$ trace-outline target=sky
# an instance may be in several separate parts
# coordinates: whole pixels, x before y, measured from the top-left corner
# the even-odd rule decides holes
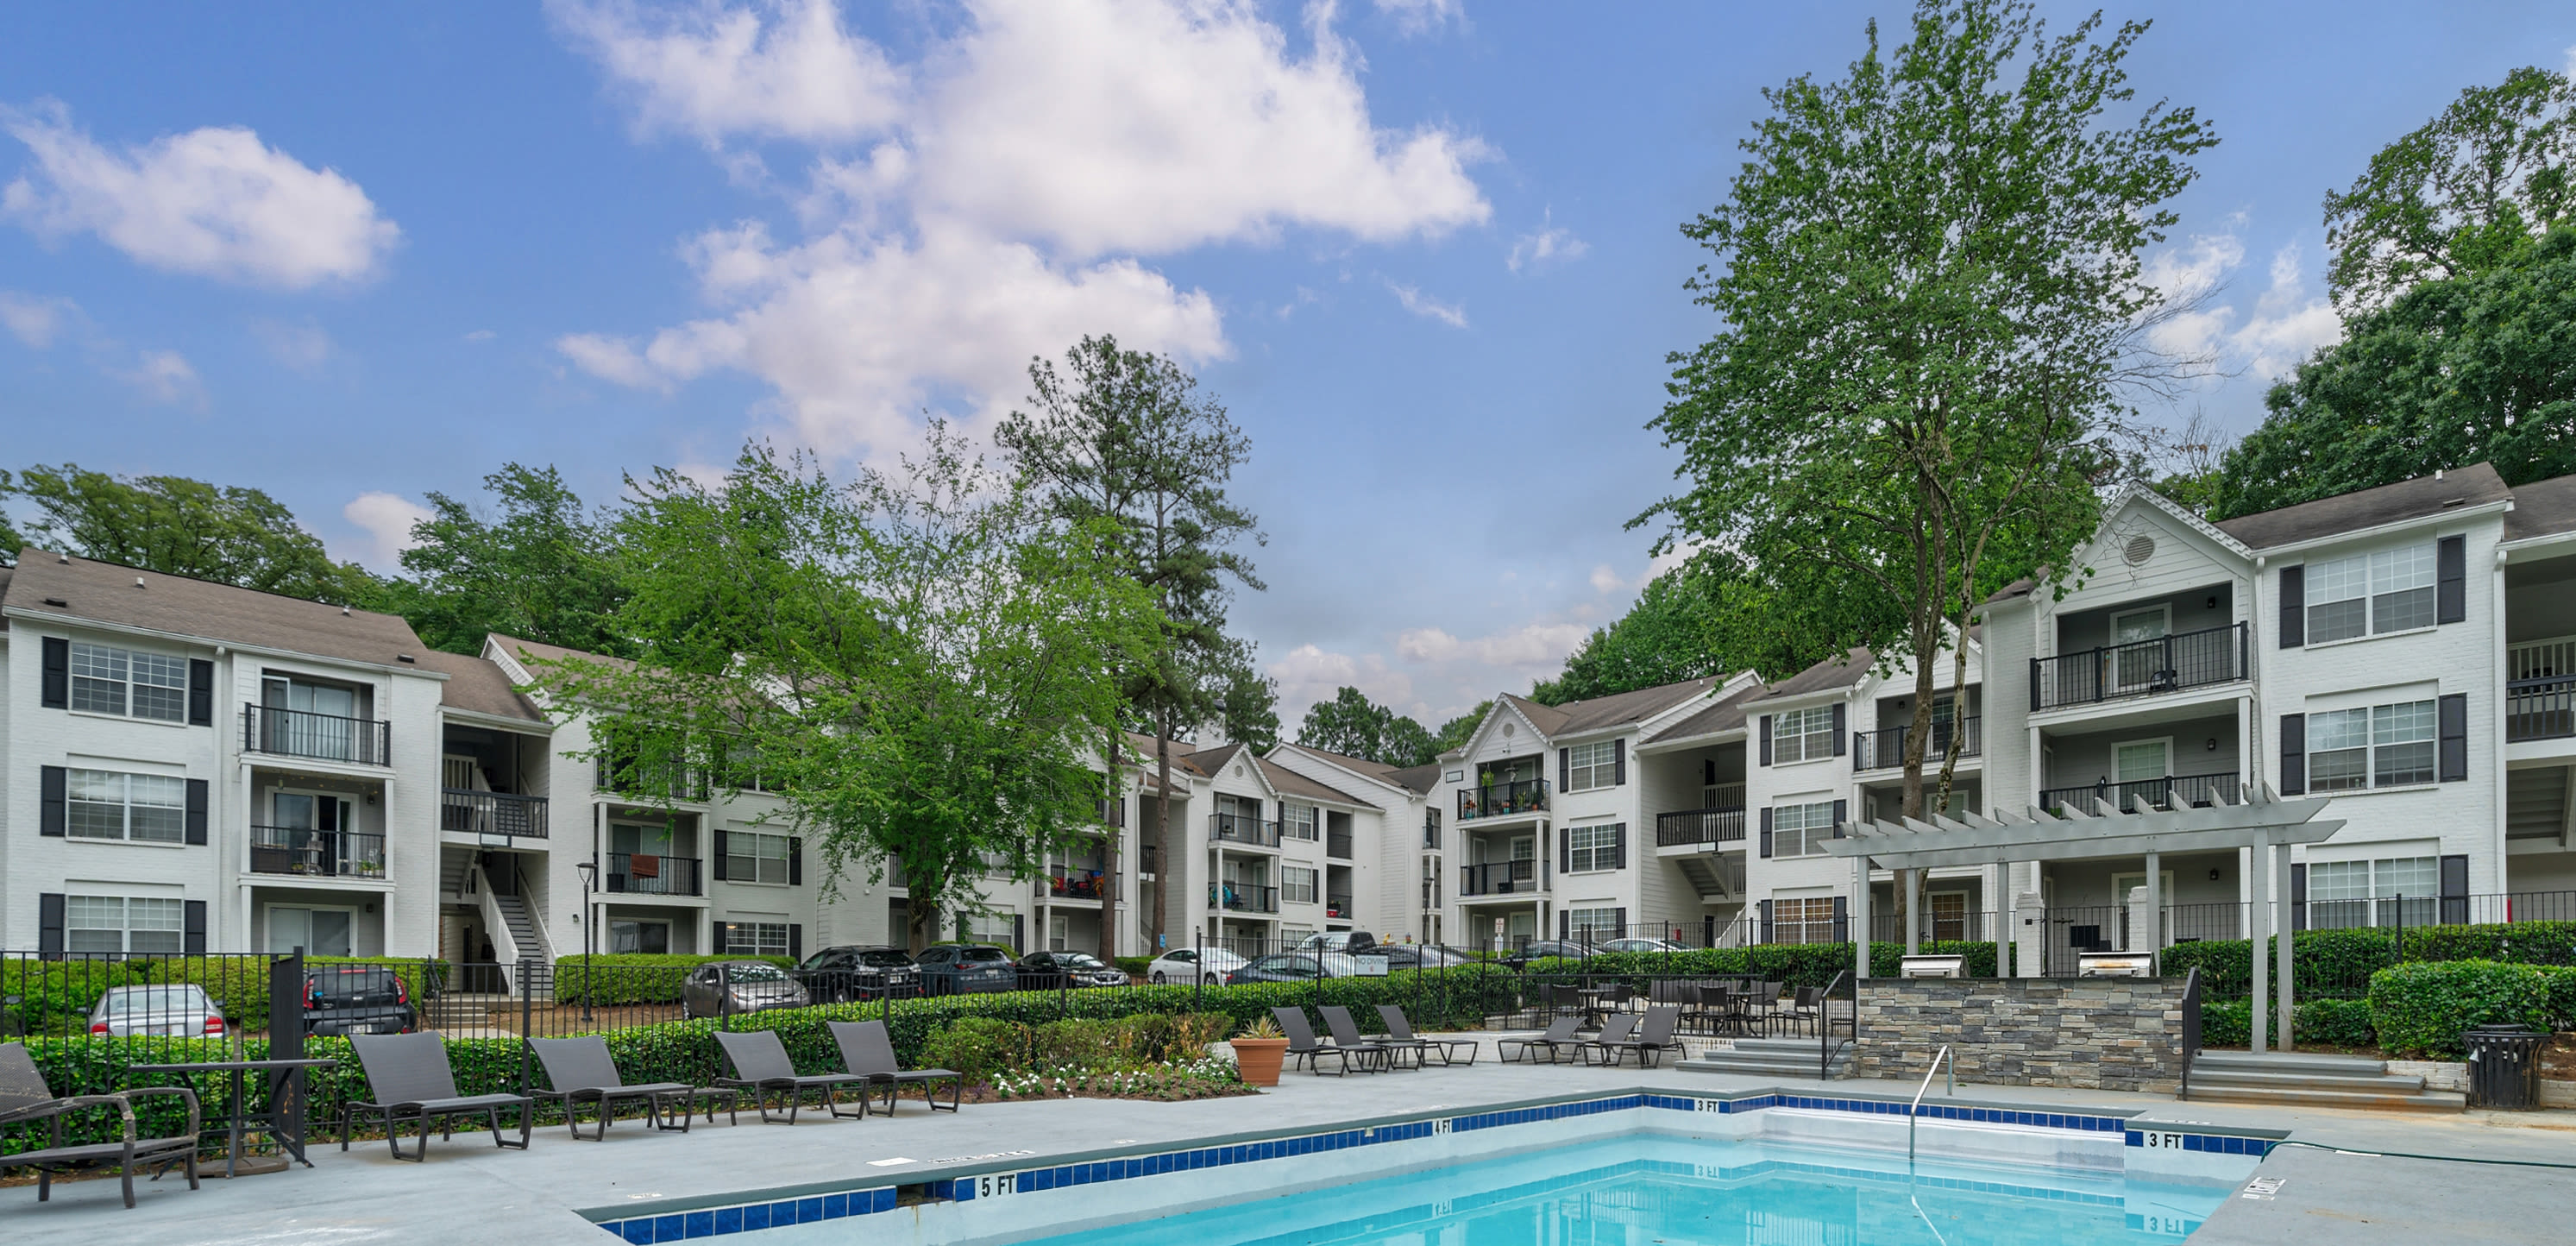
[[[61,463],[257,486],[285,501],[339,555],[390,572],[427,492],[471,497],[502,462],[554,463],[589,500],[613,501],[624,472],[720,469],[749,437],[814,450],[843,472],[902,453],[935,415],[980,433],[1027,397],[1026,365],[1094,332],[1183,361],[1253,440],[1233,493],[1262,519],[1261,591],[1238,599],[1232,619],[1280,686],[1283,723],[1347,683],[1434,726],[1498,691],[1522,692],[1634,599],[1657,531],[1625,524],[1673,488],[1676,456],[1652,431],[1673,353],[1715,330],[1682,286],[1703,257],[1678,226],[1721,201],[1767,86],[1845,71],[1874,17],[1894,32],[1910,9],[1897,3],[1505,5],[1466,0],[1360,0],[1300,5],[1158,0],[560,1],[526,5],[14,6],[0,26],[0,466]],[[2340,332],[2323,288],[2320,199],[2460,92],[2526,64],[2576,70],[2576,8],[2558,3],[2164,5],[2108,11],[2155,20],[2129,64],[2139,96],[2195,108],[2219,133],[2150,272],[2207,300],[2165,343],[2215,352],[2227,369],[2150,417],[2250,429],[2269,381]],[[2059,27],[2090,9],[2046,5]]]

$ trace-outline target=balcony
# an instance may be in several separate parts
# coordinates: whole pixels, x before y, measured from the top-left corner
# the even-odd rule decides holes
[[[1347,830],[1338,832],[1328,832],[1326,839],[1328,858],[1340,860],[1351,860],[1353,855],[1353,834]]]
[[[1423,826],[1423,848],[1427,850],[1440,850],[1442,835],[1437,809],[1426,810],[1426,816]]]
[[[1658,847],[1697,847],[1710,850],[1729,845],[1741,848],[1746,839],[1746,810],[1740,805],[1732,808],[1715,808],[1662,813],[1656,817],[1656,843]]]
[[[1281,842],[1281,827],[1278,821],[1264,821],[1252,816],[1238,814],[1214,813],[1210,815],[1210,835],[1217,842],[1272,848],[1278,847]]]
[[[1911,724],[1873,731],[1855,732],[1853,740],[1854,768],[1858,771],[1902,767]],[[1926,749],[1924,763],[1927,770],[1936,768],[1952,744],[1955,735],[1965,735],[1960,747],[1961,758],[1978,757],[1982,751],[1981,716],[1970,716],[1957,721],[1957,732],[1949,722],[1935,721]]]
[[[1054,898],[1097,901],[1101,899],[1101,874],[1098,870],[1070,869],[1058,867],[1039,883],[1043,895]]]
[[[1461,789],[1457,795],[1457,819],[1462,822],[1474,819],[1536,813],[1548,810],[1548,782],[1542,778]]]
[[[1348,895],[1329,895],[1325,903],[1327,919],[1349,919],[1354,911],[1352,897]]]
[[[548,837],[548,800],[544,798],[472,789],[444,788],[441,793],[441,831],[460,833],[535,838]]]
[[[2246,679],[2248,670],[2246,625],[2241,623],[2031,660],[2031,710],[2036,711],[2068,706],[2145,698]]]
[[[2576,676],[2557,676],[2508,681],[2506,688],[2505,722],[2508,743],[2576,737]]]
[[[1531,857],[1507,861],[1463,866],[1458,894],[1462,897],[1533,893],[1542,889],[1545,882],[1539,862]]]
[[[2087,814],[2094,812],[2094,800],[2110,801],[2120,811],[2130,811],[2135,799],[2142,799],[2153,809],[2168,811],[2178,807],[2204,807],[2213,804],[2220,793],[2227,793],[2232,800],[2242,801],[2238,777],[2233,771],[2228,773],[2172,776],[2118,783],[2099,781],[2093,784],[2042,790],[2038,804],[2054,813],[2071,804]]]
[[[1219,885],[1210,885],[1209,905],[1229,912],[1271,914],[1279,913],[1279,889],[1275,886],[1235,883],[1230,882]]]
[[[598,757],[594,765],[594,786],[600,791],[648,799],[667,798],[674,801],[703,802],[709,798],[710,790],[706,775],[675,764],[646,767],[629,760]]]
[[[382,879],[385,874],[384,836],[377,834],[267,826],[251,826],[251,871],[263,875]]]
[[[699,896],[704,894],[702,864],[699,859],[649,854],[611,853],[607,859],[607,873],[603,883],[605,892],[622,895]]]
[[[390,726],[388,722],[245,704],[243,708],[243,751],[263,754],[379,766],[390,764]]]
[[[1137,868],[1140,875],[1151,876],[1157,875],[1158,845],[1148,843],[1137,846]]]

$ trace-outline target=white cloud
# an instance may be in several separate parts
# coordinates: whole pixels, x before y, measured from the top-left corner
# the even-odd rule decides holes
[[[850,139],[882,131],[899,117],[904,77],[875,45],[846,31],[831,0],[769,0],[746,10],[701,4],[648,16],[627,0],[588,4],[559,0],[548,7],[560,27],[605,67],[633,98],[640,125],[690,132],[711,145],[735,135],[816,141]]]
[[[2570,78],[2576,78],[2576,45],[2571,45],[2565,52],[2565,67],[2564,71]]]
[[[2267,286],[2255,301],[2250,316],[2243,308],[2220,303],[2218,296],[2247,256],[2242,238],[2233,234],[2197,236],[2146,261],[2144,281],[2179,303],[2199,299],[2204,304],[2157,325],[2149,334],[2152,346],[2176,356],[2209,356],[2262,382],[2289,373],[2317,348],[2339,340],[2343,328],[2328,299],[2309,287],[2301,265],[2301,246],[2295,242],[2276,251],[2269,265]]]
[[[379,570],[390,570],[397,566],[400,553],[417,543],[411,536],[413,525],[432,517],[431,510],[396,494],[380,491],[369,491],[359,495],[344,506],[343,517],[368,534],[370,545],[360,561]]]
[[[1292,732],[1313,703],[1330,699],[1341,686],[1355,687],[1374,700],[1418,717],[1422,712],[1410,676],[1391,667],[1379,654],[1356,656],[1326,651],[1311,643],[1299,646],[1265,668],[1265,673],[1277,681],[1278,710],[1282,724]]]
[[[1463,662],[1505,668],[1529,668],[1539,673],[1551,672],[1588,637],[1590,629],[1578,623],[1533,622],[1509,630],[1471,639],[1460,639],[1437,627],[1411,629],[1402,633],[1397,640],[1398,653],[1410,659],[1435,663]]]
[[[78,307],[68,299],[34,296],[12,291],[0,291],[0,324],[25,345],[38,351],[51,348],[67,319],[78,316]]]
[[[494,331],[487,329],[476,329],[463,334],[463,340],[470,342],[482,342],[492,340],[496,335]]]
[[[1589,582],[1597,593],[1607,594],[1624,586],[1625,582],[1612,567],[1605,563],[1596,566],[1589,577]]]
[[[1374,7],[1381,14],[1393,20],[1401,34],[1412,36],[1436,30],[1453,21],[1464,24],[1463,0],[1373,0]]]
[[[334,170],[309,168],[242,127],[207,127],[117,151],[106,150],[70,124],[68,109],[52,103],[32,113],[0,112],[0,120],[36,157],[32,169],[0,190],[0,212],[47,238],[89,232],[148,267],[253,284],[292,288],[367,277],[400,236],[397,225],[381,217],[362,189]]]
[[[1553,226],[1551,212],[1544,215],[1540,230],[1519,236],[1507,256],[1507,268],[1517,274],[1525,266],[1536,266],[1555,260],[1569,260],[1581,257],[1588,251],[1588,244],[1566,229]]]
[[[1445,303],[1423,293],[1415,286],[1397,283],[1391,279],[1383,279],[1386,287],[1394,295],[1405,310],[1415,315],[1438,320],[1457,328],[1468,328],[1468,322],[1462,306]]]
[[[309,372],[317,369],[331,357],[335,349],[332,339],[319,325],[309,320],[299,323],[260,318],[251,322],[251,332],[278,362],[296,371]]]
[[[202,408],[205,404],[205,393],[198,374],[185,358],[173,350],[148,350],[140,353],[133,368],[112,372],[154,400],[166,404]]]

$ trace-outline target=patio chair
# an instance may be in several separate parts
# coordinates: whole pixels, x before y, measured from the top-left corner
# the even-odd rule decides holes
[[[1600,1054],[1602,1063],[1607,1064],[1611,1049],[1628,1041],[1639,1020],[1636,1015],[1623,1012],[1605,1018],[1595,1039],[1575,1044],[1576,1050],[1586,1064],[1594,1062],[1596,1052]]]
[[[632,1085],[624,1083],[603,1037],[595,1035],[582,1037],[526,1040],[544,1069],[549,1089],[531,1089],[531,1097],[559,1104],[565,1114],[568,1128],[575,1140],[585,1140],[578,1127],[577,1106],[586,1103],[596,1106],[595,1131],[586,1140],[603,1140],[619,1101],[640,1101],[645,1105],[648,1123],[658,1130],[687,1132],[691,1123],[691,1099],[699,1089],[686,1083],[668,1082]],[[678,1108],[675,1125],[669,1106],[676,1101]],[[707,1108],[712,1122],[713,1103]]]
[[[1303,1059],[1311,1073],[1321,1075],[1320,1060],[1327,1056],[1334,1058],[1340,1067],[1337,1077],[1351,1071],[1353,1053],[1334,1044],[1327,1044],[1317,1038],[1302,1008],[1282,1006],[1271,1009],[1273,1018],[1290,1042],[1285,1054],[1293,1061]]]
[[[344,1104],[340,1121],[341,1150],[348,1150],[355,1118],[371,1115],[381,1120],[390,1152],[396,1160],[425,1161],[427,1138],[432,1120],[439,1122],[442,1139],[452,1139],[456,1117],[483,1116],[497,1146],[520,1150],[529,1147],[535,1103],[531,1097],[513,1094],[459,1095],[444,1040],[435,1030],[392,1035],[352,1035],[349,1039],[367,1078],[371,1101]],[[501,1132],[500,1111],[510,1106],[519,1110],[519,1139],[513,1143]],[[414,1153],[406,1156],[399,1144],[399,1126],[408,1120],[420,1128]]]
[[[716,1086],[752,1091],[763,1123],[780,1123],[774,1115],[770,1096],[783,1092],[786,1101],[784,1123],[795,1124],[805,1092],[818,1089],[824,1092],[824,1105],[834,1119],[858,1119],[867,1116],[867,1087],[871,1079],[858,1073],[798,1074],[775,1030],[733,1032],[719,1031],[714,1034],[735,1077],[715,1079]],[[843,1112],[840,1089],[854,1085],[861,1087],[856,1113]]]
[[[1377,1010],[1388,1031],[1388,1042],[1392,1045],[1408,1047],[1415,1051],[1418,1066],[1427,1054],[1437,1054],[1445,1067],[1455,1063],[1473,1064],[1479,1045],[1475,1039],[1427,1039],[1417,1036],[1400,1007],[1392,1004],[1378,1004]],[[1464,1062],[1455,1059],[1455,1052],[1461,1048],[1466,1051]]]
[[[848,1072],[869,1078],[872,1084],[884,1087],[886,1095],[886,1113],[891,1116],[900,1087],[909,1084],[923,1086],[924,1099],[930,1110],[957,1111],[962,1098],[963,1073],[942,1068],[904,1070],[895,1054],[885,1023],[880,1019],[860,1022],[828,1022]],[[932,1086],[943,1079],[952,1086],[951,1102],[943,1109],[936,1101]]]
[[[1815,1033],[1816,1024],[1821,1014],[1821,1004],[1824,988],[1810,986],[1798,988],[1792,1004],[1785,1017],[1792,1026],[1804,1025],[1809,1033]]]
[[[1363,1071],[1387,1071],[1399,1067],[1396,1057],[1401,1048],[1365,1038],[1359,1031],[1353,1018],[1345,1006],[1326,1005],[1319,1008],[1333,1039],[1334,1046],[1348,1053],[1365,1053],[1362,1063]]]
[[[137,1165],[183,1165],[192,1191],[200,1188],[197,1160],[201,1105],[192,1090],[184,1087],[142,1087],[104,1095],[54,1096],[23,1043],[0,1044],[0,1127],[44,1121],[49,1126],[43,1146],[0,1156],[0,1170],[25,1167],[37,1170],[39,1202],[49,1201],[52,1176],[114,1164],[120,1173],[124,1207],[135,1207],[134,1174]],[[178,1095],[187,1106],[187,1130],[167,1137],[140,1138],[133,1099],[156,1094]],[[121,1119],[117,1141],[64,1144],[63,1116],[94,1108],[113,1108]]]
[[[1641,1068],[1657,1067],[1664,1052],[1679,1050],[1680,1045],[1675,1037],[1679,1011],[1669,1006],[1649,1008],[1637,1037],[1612,1040],[1606,1036],[1592,1045],[1606,1056],[1605,1064],[1615,1068],[1629,1053],[1637,1057]]]
[[[1560,1053],[1580,1049],[1575,1034],[1580,1017],[1559,1017],[1552,1022],[1542,1034],[1528,1039],[1497,1039],[1497,1058],[1508,1062],[1530,1057],[1535,1063],[1534,1051],[1545,1050],[1550,1063],[1558,1062]],[[1518,1053],[1505,1049],[1518,1046]]]

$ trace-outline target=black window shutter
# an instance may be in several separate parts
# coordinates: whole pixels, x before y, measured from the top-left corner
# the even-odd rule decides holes
[[[790,837],[789,842],[789,882],[793,885],[801,885],[803,872],[802,859],[802,837]]]
[[[44,836],[61,837],[66,834],[67,816],[67,773],[65,767],[55,766],[40,767],[40,812],[39,833]]]
[[[1570,842],[1570,833],[1561,830],[1557,838],[1560,852],[1558,867],[1559,873],[1568,873],[1572,872]]]
[[[1559,772],[1557,784],[1560,791],[1571,789],[1570,772],[1570,748],[1559,748]]]
[[[2468,778],[2467,711],[2465,694],[2448,694],[2438,697],[2438,782],[2464,781]]]
[[[2440,920],[2442,924],[2463,925],[2468,924],[2468,856],[2464,855],[2445,855],[2439,858]]]
[[[2304,634],[2304,565],[2282,567],[2279,573],[2280,612],[2279,617],[2279,648],[2302,647]]]
[[[1626,848],[1627,844],[1625,824],[1614,824],[1612,828],[1611,869],[1622,869],[1626,868]]]
[[[1759,739],[1758,764],[1769,767],[1772,763],[1772,716],[1763,714],[1758,720],[1758,735]]]
[[[1759,856],[1766,859],[1773,857],[1773,828],[1774,810],[1766,805],[1760,812],[1759,844],[1758,848]]]
[[[195,847],[208,844],[208,812],[210,785],[206,779],[190,779],[186,781],[185,802],[185,842]]]
[[[1627,938],[1627,910],[1622,907],[1614,909],[1613,926],[1616,934],[1612,937]]]
[[[1831,721],[1832,751],[1834,756],[1844,756],[1848,745],[1847,734],[1847,706],[1843,703],[1837,702],[1831,706]]]
[[[66,638],[44,637],[42,643],[41,707],[45,708],[62,709],[68,706],[69,642]]]
[[[790,958],[799,961],[803,960],[803,927],[801,923],[791,923],[788,927],[788,954]]]
[[[1833,837],[1838,838],[1842,837],[1842,829],[1848,814],[1848,801],[1840,799],[1832,802],[1831,818],[1834,824]]]
[[[213,661],[202,659],[190,659],[187,710],[189,726],[211,726],[213,722],[213,688],[214,666]]]
[[[39,932],[38,949],[40,957],[47,959],[60,959],[65,951],[66,897],[61,893],[41,893],[39,897]]]
[[[1012,951],[1017,952],[1023,949],[1026,944],[1024,921],[1025,923],[1025,914],[1014,913],[1012,921]]]
[[[2278,789],[2283,795],[2304,794],[2306,779],[2304,757],[2304,714],[2286,714],[2281,716],[2280,734],[2281,770]]]
[[[2445,624],[2465,621],[2465,536],[2441,537],[2437,542],[2437,623]]]
[[[1851,938],[1847,896],[1838,895],[1833,897],[1832,918],[1834,929],[1834,942],[1848,942]]]
[[[1773,911],[1773,900],[1764,899],[1757,902],[1760,942],[1767,945],[1775,942]]]
[[[721,829],[713,831],[712,876],[716,881],[728,881],[727,860],[727,832]]]
[[[183,955],[194,956],[204,956],[207,950],[207,901],[189,900],[183,903]]]
[[[1614,785],[1624,785],[1627,779],[1627,764],[1624,737],[1613,741],[1614,749]]]
[[[2307,866],[2303,863],[2294,863],[2291,867],[2291,919],[2293,932],[2307,930]]]
[[[1570,910],[1559,909],[1559,928],[1558,937],[1561,942],[1571,937],[1570,918]]]

